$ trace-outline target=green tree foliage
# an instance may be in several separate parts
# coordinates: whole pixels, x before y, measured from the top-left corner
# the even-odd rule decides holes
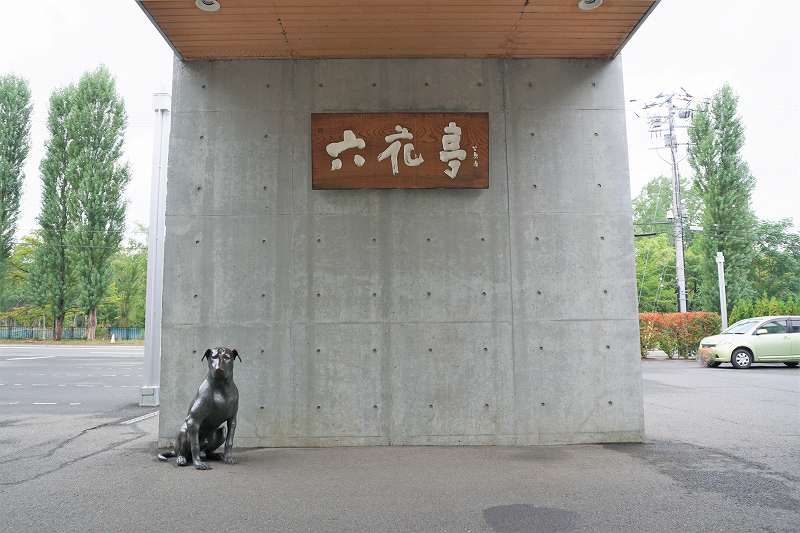
[[[37,303],[50,306],[53,316],[53,338],[58,341],[62,337],[64,318],[72,297],[74,282],[72,278],[71,258],[68,252],[69,231],[72,225],[68,209],[70,190],[67,175],[70,164],[68,150],[70,139],[67,127],[67,121],[75,91],[74,87],[70,86],[61,90],[57,90],[51,95],[48,122],[50,137],[46,145],[46,153],[40,165],[42,184],[42,207],[38,219],[41,244],[37,249],[34,268],[30,280],[32,293],[36,295]]]
[[[74,261],[79,290],[78,300],[88,314],[87,338],[93,339],[97,320],[97,306],[101,303],[111,281],[110,270],[111,259],[118,249],[123,234],[125,217],[124,189],[129,180],[128,165],[121,162],[126,116],[123,102],[117,93],[114,80],[105,66],[83,75],[76,86],[65,125],[69,140],[67,169],[66,173],[69,189],[69,214],[74,223],[69,243],[74,252]]]
[[[30,117],[32,108],[30,89],[24,80],[12,75],[0,76],[0,281],[12,247],[20,205],[21,188],[24,178],[23,165],[30,147]],[[4,288],[0,286],[0,294]]]
[[[753,264],[754,274],[754,288],[758,294],[764,294],[782,300],[786,299],[795,294],[800,294],[800,235],[792,232],[792,220],[782,220],[777,222],[761,221],[757,227],[755,245],[755,255]]]
[[[655,236],[650,236],[637,238],[635,244],[639,305],[640,312],[671,312],[677,309],[677,292],[675,282],[675,252],[674,247],[670,242],[667,234],[662,234]]]
[[[108,322],[124,327],[144,325],[147,266],[147,249],[143,243],[134,239],[130,239],[126,248],[115,255],[111,263],[112,285],[106,300],[111,305],[115,316],[109,318]]]
[[[755,184],[755,180],[740,155],[740,151],[744,143],[744,130],[740,119],[737,115],[737,98],[727,83],[714,96],[710,104],[703,107],[695,114],[689,133],[690,140],[689,161],[694,173],[695,185],[703,201],[703,232],[700,238],[702,252],[700,277],[702,305],[707,309],[717,309],[719,305],[715,256],[719,250],[725,254],[727,296],[731,302],[750,297],[755,294],[752,283],[752,268],[754,256],[753,244],[756,221],[750,205],[751,194]]]

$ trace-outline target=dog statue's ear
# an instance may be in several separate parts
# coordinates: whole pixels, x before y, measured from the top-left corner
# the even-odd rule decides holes
[[[241,362],[241,358],[239,355],[238,351],[235,349],[233,349],[232,352],[233,359],[234,359],[238,358]]]
[[[212,355],[212,351],[211,349],[207,349],[204,354],[201,358],[201,361],[208,358]]]

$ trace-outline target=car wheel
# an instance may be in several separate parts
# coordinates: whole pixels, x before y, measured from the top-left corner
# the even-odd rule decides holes
[[[731,356],[731,363],[734,368],[739,369],[746,369],[750,367],[752,363],[752,354],[748,350],[740,348],[734,351]]]
[[[717,361],[710,361],[710,360],[705,362],[705,365],[710,368],[714,368],[720,366],[721,362]]]
[[[796,361],[791,361],[793,362],[784,362],[785,365],[789,367],[797,367],[800,363]]]

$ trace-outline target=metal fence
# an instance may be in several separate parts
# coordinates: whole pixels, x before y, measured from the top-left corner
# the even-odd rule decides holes
[[[16,326],[4,326],[0,325],[0,340],[4,339],[23,340],[53,340],[53,328],[43,328]],[[139,340],[144,339],[144,328],[138,327],[97,327],[95,335],[96,339],[110,339],[113,334],[116,340]],[[83,327],[64,327],[62,334],[62,340],[73,339],[86,339],[86,329]]]

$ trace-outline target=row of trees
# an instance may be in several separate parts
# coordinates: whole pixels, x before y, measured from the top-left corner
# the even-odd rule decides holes
[[[121,160],[127,118],[123,102],[116,90],[114,79],[104,66],[84,75],[78,82],[56,90],[50,97],[47,126],[49,134],[44,157],[39,166],[42,187],[41,206],[36,234],[22,243],[21,254],[30,253],[27,265],[15,264],[17,278],[24,269],[25,285],[24,300],[47,309],[53,320],[54,338],[60,339],[68,309],[77,306],[86,316],[87,339],[94,339],[99,307],[109,293],[114,258],[118,260],[125,219],[124,189],[129,180],[129,168]],[[0,293],[10,292],[9,263],[20,205],[20,192],[24,179],[23,166],[30,144],[30,91],[25,81],[12,75],[0,79],[0,234],[0,260],[3,283]]]
[[[740,153],[744,140],[744,131],[737,110],[737,98],[728,84],[717,92],[710,103],[695,112],[690,130],[689,162],[693,172],[693,179],[682,183],[682,194],[686,201],[687,231],[685,262],[689,310],[719,311],[716,253],[721,250],[725,257],[726,288],[731,319],[740,318],[742,313],[773,314],[760,311],[771,308],[754,303],[774,301],[771,310],[794,308],[789,302],[800,301],[800,236],[793,229],[792,220],[767,221],[756,218],[751,206],[751,196],[756,182]],[[671,312],[677,309],[675,278],[675,253],[670,224],[665,215],[671,204],[672,179],[661,176],[649,182],[633,202],[633,208],[637,234],[650,234],[636,239],[639,304],[641,312]]]

